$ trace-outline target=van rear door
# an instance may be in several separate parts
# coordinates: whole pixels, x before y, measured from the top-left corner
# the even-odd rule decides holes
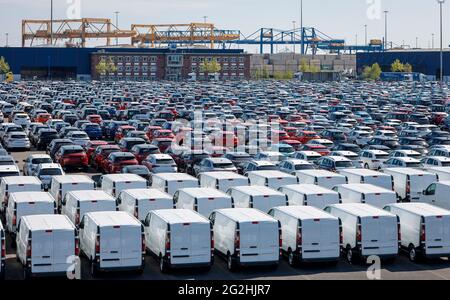
[[[345,179],[340,177],[327,176],[325,177],[326,176],[317,178],[317,185],[318,185],[325,188],[332,189],[334,186],[347,183],[346,182]]]
[[[23,216],[40,215],[50,214],[54,214],[55,210],[55,206],[54,203],[50,202],[21,202],[17,203],[17,220],[21,220],[19,219]]]
[[[58,230],[53,232],[53,253],[54,257],[53,272],[61,272],[63,273],[67,271],[70,265],[67,261],[68,257],[75,255],[75,235],[74,230]]]
[[[211,248],[210,231],[210,227],[208,224],[194,223],[185,223],[183,224],[171,224],[171,243],[172,259],[171,264],[176,265],[206,263],[210,262]]]
[[[307,198],[307,205],[310,206],[315,207],[322,210],[326,207],[330,205],[337,204],[339,204],[339,197],[338,195],[326,194],[316,194],[312,195],[308,195]]]
[[[429,217],[425,217],[426,243],[426,255],[441,254],[450,254],[450,216],[431,216]]]
[[[396,218],[384,216],[372,216],[368,217],[361,218],[362,234],[362,256],[373,255],[393,255],[398,253],[398,245],[397,222]]]
[[[364,183],[367,184],[371,184],[380,187],[390,190],[392,190],[392,180],[390,176],[368,176],[364,178]]]
[[[80,220],[82,219],[85,214],[90,212],[111,211],[116,211],[116,203],[113,201],[101,201],[93,200],[91,201],[80,201]]]
[[[100,267],[103,268],[108,268],[121,267],[122,265],[121,258],[122,260],[122,254],[121,231],[121,226],[104,226],[100,228],[100,256],[101,260]]]
[[[261,196],[253,197],[253,208],[257,209],[265,213],[267,213],[274,207],[283,206],[287,206],[286,197],[282,196],[273,195],[263,195],[265,196]]]
[[[327,219],[319,219],[313,219],[303,220],[301,225],[302,229],[302,235],[303,259],[334,259],[339,257],[340,253],[339,228],[339,223],[337,220]]]
[[[388,205],[391,204],[397,203],[397,198],[396,194],[390,193],[371,193],[369,194],[365,194],[365,203],[379,208],[382,209]]]
[[[217,197],[211,197],[209,198],[202,198],[197,200],[198,213],[208,218],[210,218],[209,217],[213,211],[219,209],[232,208],[232,204],[230,199],[222,197],[223,198]]]
[[[126,267],[141,266],[142,262],[142,242],[141,244],[142,234],[140,226],[121,226],[120,231],[121,237],[121,241],[122,267]]]
[[[67,262],[68,257],[75,254],[75,238],[73,230],[41,230],[32,232],[32,273],[50,273],[55,272],[62,273],[66,272],[69,266]]]
[[[274,222],[244,222],[240,224],[240,240],[241,262],[271,262],[278,261],[279,257],[279,237],[278,224]]]

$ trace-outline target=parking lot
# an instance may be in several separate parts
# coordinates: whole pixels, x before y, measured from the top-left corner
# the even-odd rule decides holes
[[[127,272],[123,273],[106,274],[94,280],[110,279],[141,280],[263,280],[367,280],[367,267],[360,265],[350,265],[342,259],[337,266],[315,264],[306,265],[296,268],[290,267],[284,259],[278,269],[274,271],[266,268],[244,269],[239,272],[232,273],[227,270],[226,263],[221,258],[216,257],[215,264],[211,271],[207,273],[203,272],[196,272],[192,270],[182,271],[175,271],[170,274],[162,274],[159,269],[159,263],[153,258],[149,256],[146,259],[146,267],[143,276]],[[383,265],[381,272],[381,279],[386,280],[450,280],[450,263],[447,259],[431,260],[424,263],[417,264],[411,263],[405,255],[401,255],[393,264]],[[11,241],[7,240],[7,268],[6,278],[10,280],[18,280],[23,279],[22,266],[16,262],[14,250],[9,246]],[[12,152],[13,156],[19,163],[21,169],[23,165],[23,161],[29,154],[42,153],[41,151],[33,151],[29,152]],[[82,258],[82,279],[93,279],[89,273],[89,262],[84,258]],[[98,173],[91,172],[87,175],[93,175]]]

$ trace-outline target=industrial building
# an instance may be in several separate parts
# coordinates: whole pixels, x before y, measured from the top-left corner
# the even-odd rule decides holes
[[[222,80],[241,80],[250,78],[250,56],[242,50],[179,48],[170,47],[164,48],[77,48],[39,47],[9,48],[0,48],[0,56],[4,56],[10,66],[16,80],[41,79],[65,80],[70,79],[86,80],[100,79],[95,67],[102,58],[112,59],[116,66],[117,72],[108,75],[107,79],[118,80],[183,80],[188,79],[191,73],[195,73],[198,80],[206,79],[206,74],[202,73],[200,66],[203,61],[217,60],[222,67],[218,77]]]
[[[422,73],[426,75],[429,80],[437,80],[440,76],[440,50],[391,50],[389,51],[365,53],[367,52],[361,52],[357,53],[357,65],[358,73],[361,73],[365,66],[369,66],[375,63],[378,63],[383,71],[387,72],[391,71],[391,64],[397,59],[406,64],[407,63],[411,64],[414,72]],[[450,81],[450,50],[448,49],[443,52],[443,72],[445,81]]]

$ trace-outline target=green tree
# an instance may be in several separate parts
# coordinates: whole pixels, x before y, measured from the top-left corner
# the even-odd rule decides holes
[[[10,68],[9,64],[8,64],[3,56],[1,57],[0,58],[0,74],[6,74],[10,72]]]
[[[391,65],[391,71],[394,72],[404,72],[405,65],[402,63],[401,63],[399,59],[396,59]]]
[[[99,75],[106,75],[106,74],[108,70],[108,66],[105,60],[103,59],[101,59],[97,64],[95,67],[96,70]]]
[[[302,59],[300,63],[299,70],[301,72],[310,72],[310,67],[306,59]]]
[[[109,58],[108,62],[106,63],[107,67],[107,72],[109,73],[113,73],[117,72],[117,68],[115,64],[112,59],[113,58]]]
[[[269,77],[269,73],[266,66],[264,66],[262,72],[262,78],[264,79],[268,79]]]
[[[413,68],[411,64],[407,63],[404,65],[404,72],[411,73],[413,72]]]
[[[377,80],[379,79],[382,72],[380,65],[376,63],[371,66],[365,66],[362,73],[362,77],[366,80]]]
[[[209,62],[205,62],[201,63],[200,68],[202,72],[207,73],[217,73],[221,71],[221,66],[215,59]]]

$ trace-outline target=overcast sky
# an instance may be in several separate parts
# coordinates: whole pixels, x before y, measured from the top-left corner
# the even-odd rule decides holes
[[[218,28],[240,30],[245,35],[249,35],[262,27],[272,27],[282,29],[292,29],[294,19],[299,27],[300,19],[300,0],[133,0],[55,0],[55,18],[66,18],[76,11],[70,9],[72,1],[81,1],[81,17],[98,17],[115,19],[113,11],[120,11],[120,28],[129,29],[131,24],[157,24],[195,22],[203,22],[203,16],[208,16],[208,22],[215,23]],[[434,46],[438,47],[439,25],[439,7],[436,0],[347,0],[343,1],[331,0],[304,0],[304,26],[314,27],[336,39],[346,39],[348,44],[354,44],[358,33],[358,44],[364,43],[364,24],[368,25],[369,38],[382,38],[384,34],[384,21],[383,10],[389,10],[389,39],[400,46],[403,42],[414,47],[418,36],[420,47],[428,47],[431,43],[432,33],[436,34]],[[0,0],[0,45],[5,45],[5,33],[9,32],[9,46],[19,46],[21,42],[21,19],[49,18],[50,0]],[[450,45],[450,31],[449,24],[450,14],[450,0],[444,6],[444,46]]]

